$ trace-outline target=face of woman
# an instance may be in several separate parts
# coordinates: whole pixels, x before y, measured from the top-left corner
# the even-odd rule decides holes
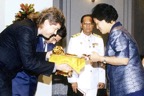
[[[40,27],[38,31],[40,32],[37,32],[47,38],[49,38],[52,34],[56,34],[57,30],[60,29],[61,25],[58,23],[54,24],[50,24],[49,20],[45,20],[43,25]]]
[[[61,36],[57,34],[55,37],[55,39],[58,43],[62,38]]]
[[[57,34],[56,36],[53,36],[48,40],[45,42],[50,43],[56,44],[55,43],[60,41],[62,38],[62,37]]]
[[[109,33],[111,28],[110,23],[108,23],[104,20],[100,21],[98,19],[94,18],[94,23],[95,21],[96,27],[99,31],[100,29],[100,31],[102,34],[106,34]]]

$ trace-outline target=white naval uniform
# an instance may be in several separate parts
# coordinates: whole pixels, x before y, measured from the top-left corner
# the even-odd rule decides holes
[[[86,93],[86,96],[96,96],[97,92],[97,87],[99,82],[105,83],[105,70],[103,68],[97,67],[95,68],[90,65],[91,64],[86,64],[84,68],[80,73],[80,74],[75,73],[77,72],[73,72],[73,74],[71,78],[68,78],[68,82],[70,83],[77,82],[78,84],[78,89],[79,89]],[[103,56],[104,54],[104,47],[103,38],[102,40],[101,36],[95,34],[91,34],[90,36],[85,35],[82,30],[82,32],[80,33],[78,33],[72,36],[70,39],[68,47],[67,53],[71,54],[75,54],[79,56],[79,57],[83,55],[81,54],[85,54],[89,55],[94,51]]]

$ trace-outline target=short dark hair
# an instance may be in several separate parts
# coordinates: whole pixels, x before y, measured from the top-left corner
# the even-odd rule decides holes
[[[95,18],[96,18],[101,21],[104,20],[108,23],[110,23],[112,21],[116,21],[118,17],[118,14],[115,8],[111,5],[109,5],[105,3],[101,3],[97,5],[92,9],[92,17]]]
[[[61,38],[62,36],[62,39],[66,37],[67,34],[65,25],[63,25],[57,32],[57,36],[58,34]]]
[[[91,17],[92,18],[92,15],[90,14],[86,14],[82,16],[81,19],[81,23],[82,23],[84,18],[87,17]],[[92,23],[94,23],[93,19],[92,19]]]

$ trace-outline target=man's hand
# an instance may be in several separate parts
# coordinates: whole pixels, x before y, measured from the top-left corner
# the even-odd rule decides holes
[[[71,85],[74,92],[77,93],[77,90],[78,86],[77,82],[73,83]]]
[[[46,57],[47,59],[51,57],[50,56],[52,53],[52,51],[50,51],[46,53]]]
[[[72,68],[67,64],[55,64],[56,70],[59,70],[63,71],[68,72],[72,71]]]
[[[88,61],[89,60],[89,56],[91,55],[83,54],[82,54],[81,58],[83,58]]]
[[[98,83],[98,89],[102,89],[106,86],[105,85],[104,83]]]

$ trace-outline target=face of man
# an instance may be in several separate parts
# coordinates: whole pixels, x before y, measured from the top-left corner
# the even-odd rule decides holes
[[[38,30],[38,34],[40,34],[47,38],[49,38],[52,34],[56,34],[57,30],[61,28],[61,25],[58,23],[54,24],[50,24],[49,20],[45,20],[43,24]]]
[[[89,35],[92,33],[94,26],[93,21],[92,23],[92,18],[88,16],[83,18],[83,22],[81,23],[81,27],[84,33],[84,34]]]

